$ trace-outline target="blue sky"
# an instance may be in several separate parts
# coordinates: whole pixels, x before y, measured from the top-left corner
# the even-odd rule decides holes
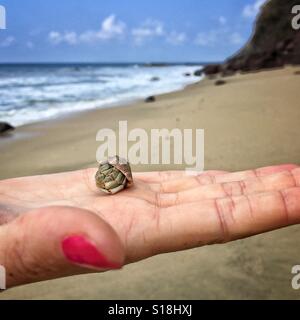
[[[160,61],[169,62],[184,62],[217,61],[224,59],[238,50],[247,40],[251,34],[254,20],[260,6],[265,0],[111,0],[53,0],[49,1],[33,0],[0,0],[0,5],[5,6],[7,23],[6,30],[0,30],[0,62],[156,62]]]

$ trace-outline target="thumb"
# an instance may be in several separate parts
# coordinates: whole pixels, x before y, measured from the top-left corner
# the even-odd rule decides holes
[[[0,227],[0,265],[5,266],[7,279],[7,287],[28,283],[95,271],[102,271],[121,268],[124,262],[124,249],[119,238],[111,226],[94,213],[83,209],[68,207],[47,207],[28,212],[9,223]]]

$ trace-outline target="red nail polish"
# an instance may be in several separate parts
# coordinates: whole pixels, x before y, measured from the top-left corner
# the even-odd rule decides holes
[[[62,242],[62,248],[65,255],[68,260],[74,263],[98,268],[103,269],[120,269],[122,265],[108,261],[106,257],[98,250],[96,246],[84,237],[82,236],[70,236],[65,238]]]

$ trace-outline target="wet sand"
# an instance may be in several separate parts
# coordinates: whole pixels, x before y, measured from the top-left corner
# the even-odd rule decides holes
[[[283,163],[300,163],[300,140],[298,136],[300,113],[300,76],[293,74],[297,69],[289,67],[284,69],[225,78],[226,84],[221,86],[214,86],[215,80],[204,80],[181,91],[157,97],[157,102],[147,104],[141,101],[126,106],[89,111],[56,120],[19,127],[12,136],[0,139],[0,179],[5,178],[78,169],[96,165],[95,154],[99,144],[96,140],[96,132],[103,127],[117,129],[119,120],[128,120],[128,130],[135,128],[144,128],[147,132],[153,128],[194,128],[205,129],[205,169],[215,169],[232,171]],[[291,286],[291,269],[293,265],[300,264],[300,252],[298,245],[300,238],[300,226],[295,226],[224,245],[216,245],[177,253],[161,255],[126,267],[121,271],[74,277],[24,286],[8,290],[0,295],[0,299],[146,299],[296,299],[300,299],[300,292],[293,290]],[[133,167],[137,171],[181,169],[181,166],[140,166]]]

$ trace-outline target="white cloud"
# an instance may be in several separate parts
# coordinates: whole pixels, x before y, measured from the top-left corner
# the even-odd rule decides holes
[[[231,45],[237,46],[245,43],[243,36],[238,32],[234,30],[237,28],[233,28],[228,22],[227,18],[224,16],[219,16],[216,21],[219,22],[217,23],[215,29],[211,29],[206,31],[199,32],[195,37],[194,44],[204,47],[217,47],[220,45],[226,46]]]
[[[226,25],[227,24],[227,20],[224,16],[220,16],[218,20],[221,26],[222,25]]]
[[[245,41],[243,37],[237,32],[233,32],[235,33],[232,33],[229,37],[230,42],[235,45],[240,45],[244,43]]]
[[[109,39],[113,38],[117,36],[121,36],[124,33],[126,26],[122,21],[117,21],[115,15],[111,15],[105,19],[102,23],[102,26],[100,32],[98,33],[98,37],[104,39]]]
[[[27,41],[26,43],[26,47],[30,49],[33,49],[34,47],[34,43],[30,41]]]
[[[211,30],[208,32],[202,32],[198,33],[195,40],[195,44],[199,45],[200,46],[212,46],[216,44],[218,39],[218,36],[220,32],[219,30]]]
[[[0,43],[0,47],[9,47],[15,42],[15,38],[13,36],[9,36],[7,37],[1,42]]]
[[[62,32],[58,31],[51,31],[48,35],[48,41],[53,45],[58,45],[64,43],[70,45],[75,45],[85,43],[95,43],[97,42],[120,38],[126,35],[127,27],[125,23],[119,20],[117,20],[115,15],[110,15],[102,21],[101,28],[98,30],[87,30],[81,33],[77,33],[73,31],[66,31]],[[151,39],[160,37],[170,44],[175,45],[179,45],[185,42],[187,39],[186,33],[177,31],[167,32],[164,27],[164,24],[160,21],[151,19],[147,19],[139,26],[131,29],[130,33],[135,45],[141,45],[146,41]]]
[[[79,38],[76,32],[66,32],[62,33],[54,31],[53,31],[49,33],[48,38],[50,42],[54,45],[57,45],[61,43],[66,43],[70,45],[75,45],[79,43]]]
[[[93,42],[108,40],[121,37],[125,33],[126,27],[125,23],[117,20],[115,15],[111,15],[106,18],[102,22],[100,30],[89,30],[79,34],[73,31],[69,32],[63,32],[63,33],[55,31],[51,31],[48,36],[49,41],[54,45],[57,45],[61,43],[66,43],[70,45],[74,45],[82,43],[95,43]]]
[[[56,45],[62,42],[64,38],[63,35],[58,32],[54,31],[51,31],[48,36],[49,41],[53,44]]]
[[[187,39],[186,33],[182,32],[172,31],[170,32],[165,29],[163,22],[156,20],[150,19],[145,20],[140,26],[132,29],[131,34],[136,45],[142,45],[146,41],[155,38],[162,38],[168,43],[172,45],[180,45],[184,43]]]
[[[66,32],[64,36],[64,38],[65,42],[71,45],[74,45],[78,43],[78,41],[77,34],[74,32]]]
[[[240,45],[244,43],[245,41],[241,34],[237,32],[231,31],[231,29],[222,27],[223,28],[218,28],[214,30],[210,30],[207,32],[202,32],[198,33],[195,40],[195,44],[204,47],[215,47],[221,44],[224,45],[232,44],[233,45]]]
[[[244,7],[242,14],[245,18],[255,18],[258,13],[261,7],[266,1],[267,0],[254,0],[256,1],[252,4],[249,4]]]
[[[62,32],[58,31],[51,31],[48,35],[48,41],[53,45],[65,44],[72,45],[76,45],[86,43],[95,43],[108,40],[121,38],[127,34],[127,27],[125,23],[119,20],[117,20],[115,15],[110,15],[102,21],[101,28],[98,30],[87,30],[81,33],[77,33],[73,31],[66,31]],[[141,45],[146,41],[155,38],[160,38],[172,45],[181,45],[187,40],[187,36],[185,32],[170,31],[170,32],[165,30],[164,25],[161,21],[150,19],[146,19],[141,25],[131,29],[129,35],[130,33],[135,45]]]
[[[164,26],[162,22],[156,20],[148,19],[141,26],[137,28],[134,28],[131,32],[133,37],[136,44],[141,44],[147,39],[149,39],[155,37],[160,37],[165,35]]]
[[[185,33],[184,32],[180,32],[172,31],[171,33],[167,35],[166,41],[171,44],[174,45],[179,45],[184,43],[187,39],[187,37]]]

